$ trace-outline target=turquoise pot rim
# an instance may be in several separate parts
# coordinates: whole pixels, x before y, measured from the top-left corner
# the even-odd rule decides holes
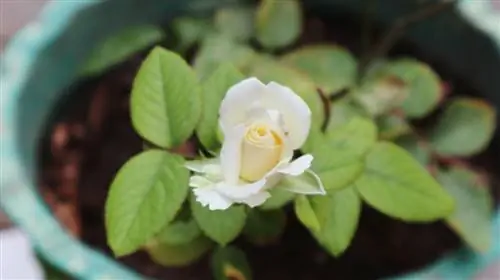
[[[102,2],[97,0],[85,1],[56,1],[48,3],[38,20],[29,24],[10,41],[1,59],[1,69],[0,76],[1,84],[0,107],[1,112],[0,131],[2,142],[0,146],[0,161],[2,168],[0,175],[0,204],[3,210],[23,229],[28,233],[33,244],[39,254],[62,270],[79,279],[139,279],[143,278],[110,258],[88,247],[66,233],[52,216],[42,200],[34,190],[35,186],[19,155],[20,153],[19,140],[15,130],[18,125],[17,114],[18,102],[22,87],[27,82],[27,78],[42,50],[57,38],[68,24],[81,10]],[[434,264],[420,271],[399,277],[397,279],[420,279],[435,275],[448,279],[469,279],[479,272],[479,268],[484,268],[499,260],[500,252],[500,239],[496,238],[490,250],[480,256],[465,248],[451,254]],[[494,236],[500,236],[500,212],[497,212],[493,225]],[[493,37],[500,47],[500,37]],[[473,21],[481,21],[477,17]],[[22,210],[18,205],[23,205]]]

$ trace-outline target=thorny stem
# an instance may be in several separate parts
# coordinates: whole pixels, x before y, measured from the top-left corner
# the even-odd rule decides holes
[[[453,6],[457,0],[443,0],[436,3],[433,3],[426,6],[409,15],[405,15],[397,19],[388,31],[374,47],[374,49],[361,62],[359,68],[359,77],[363,77],[366,68],[374,59],[385,56],[409,26],[413,24],[437,14]]]

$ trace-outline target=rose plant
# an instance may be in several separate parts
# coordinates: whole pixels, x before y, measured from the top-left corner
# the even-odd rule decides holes
[[[116,174],[106,202],[105,215],[108,243],[116,256],[123,256],[144,248],[157,263],[169,266],[187,265],[218,245],[212,257],[214,274],[217,279],[248,279],[252,274],[243,252],[229,244],[241,235],[256,244],[262,245],[276,240],[283,232],[290,203],[295,215],[322,247],[334,256],[339,256],[347,249],[356,231],[363,202],[392,218],[418,223],[445,219],[471,247],[479,250],[487,246],[492,205],[488,192],[477,185],[486,185],[477,173],[455,158],[475,154],[486,147],[494,131],[494,110],[487,103],[469,98],[458,98],[447,107],[435,126],[423,135],[413,125],[411,120],[422,118],[434,111],[443,100],[443,86],[438,76],[430,67],[414,59],[385,59],[368,65],[367,71],[360,75],[355,58],[344,48],[334,45],[306,46],[278,56],[258,52],[243,43],[254,37],[262,48],[272,53],[294,42],[301,31],[300,5],[295,1],[264,0],[256,8],[239,6],[221,9],[209,25],[206,19],[181,19],[173,24],[180,40],[172,52],[157,45],[145,58],[134,80],[130,104],[132,125],[145,142],[145,151],[131,158]],[[191,67],[178,53],[184,53],[195,44],[199,45]],[[159,38],[157,29],[142,29],[143,38]],[[467,213],[471,208],[477,215],[471,219]]]

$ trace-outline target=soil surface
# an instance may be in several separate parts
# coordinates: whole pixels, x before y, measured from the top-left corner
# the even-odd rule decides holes
[[[129,114],[129,95],[133,78],[145,53],[143,52],[100,77],[82,81],[68,89],[68,93],[56,109],[46,131],[41,147],[41,170],[39,178],[41,191],[54,213],[70,232],[95,248],[111,255],[106,242],[103,213],[108,188],[117,170],[132,156],[142,150],[142,142],[131,126]],[[293,212],[289,209],[287,228],[280,242],[264,247],[254,247],[242,240],[237,240],[237,245],[243,248],[247,253],[256,279],[374,279],[403,273],[423,267],[460,246],[460,242],[456,235],[441,222],[429,224],[408,224],[390,218],[364,205],[359,226],[351,246],[340,258],[335,259],[323,251],[294,217]],[[167,268],[154,264],[145,253],[139,252],[119,260],[142,274],[159,279],[212,279],[207,257],[187,268]],[[323,22],[311,19],[307,23],[309,36],[302,39],[299,44],[328,41],[349,45],[350,41],[344,29],[335,30],[335,36],[329,35]],[[486,156],[493,153],[486,152],[472,162],[481,169],[492,170],[488,165],[494,161]],[[451,88],[468,89],[459,81],[453,80],[444,73],[439,73]],[[495,197],[499,197],[498,181],[494,180]]]

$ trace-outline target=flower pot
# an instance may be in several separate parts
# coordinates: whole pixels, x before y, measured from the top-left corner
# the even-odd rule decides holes
[[[55,104],[61,98],[59,94],[76,79],[78,67],[86,60],[92,48],[111,35],[125,28],[145,23],[167,22],[174,17],[190,12],[205,12],[224,1],[185,1],[123,0],[119,1],[59,1],[50,3],[37,20],[26,27],[10,42],[2,62],[1,79],[2,83],[0,132],[1,136],[1,206],[11,219],[28,233],[37,251],[42,257],[75,278],[82,279],[138,279],[142,277],[107,257],[88,247],[66,233],[54,218],[37,192],[36,184],[37,148],[42,131]],[[407,31],[406,39],[429,57],[445,67],[455,76],[466,81],[483,97],[500,109],[500,80],[497,76],[500,71],[500,35],[488,19],[497,20],[500,11],[494,11],[493,1],[476,1],[485,11],[474,15],[470,6],[472,1],[461,1],[461,10],[447,12],[432,18]],[[495,239],[489,251],[482,255],[478,255],[467,249],[462,249],[425,269],[403,277],[465,279],[473,277],[489,266],[500,261],[500,214],[497,213],[494,223]],[[358,17],[363,13],[362,0],[320,0],[306,2],[306,7],[312,12],[324,17],[350,16]],[[417,1],[387,0],[375,10],[374,19],[382,26],[387,25],[399,15],[414,9]],[[493,144],[494,153],[500,161],[500,140],[498,132]]]

